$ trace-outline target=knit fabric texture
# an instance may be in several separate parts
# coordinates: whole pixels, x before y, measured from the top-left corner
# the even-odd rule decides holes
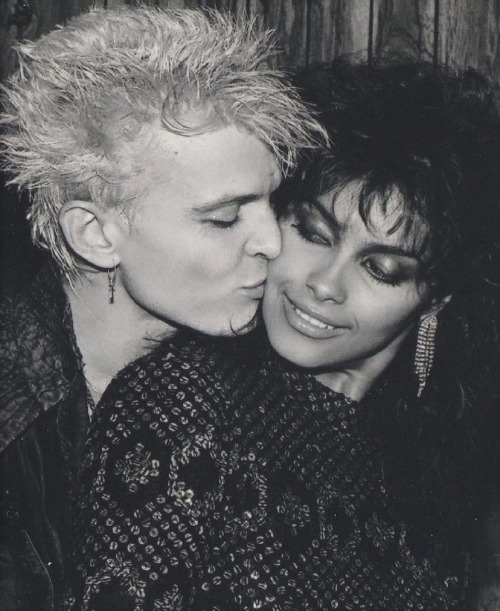
[[[244,351],[237,341],[192,342],[168,343],[124,369],[110,385],[98,405],[91,426],[81,481],[80,511],[76,518],[80,538],[75,550],[75,566],[63,608],[67,610],[174,610],[219,611],[261,609],[276,611],[325,609],[397,611],[459,609],[460,579],[435,571],[433,549],[413,551],[408,544],[407,526],[393,510],[390,493],[384,485],[382,452],[357,423],[364,406],[324,387],[311,376],[291,369],[270,351]]]

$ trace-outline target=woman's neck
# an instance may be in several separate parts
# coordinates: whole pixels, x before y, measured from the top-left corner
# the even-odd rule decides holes
[[[106,274],[96,274],[89,278],[83,277],[74,288],[64,287],[70,303],[76,341],[82,356],[85,377],[93,399],[96,403],[112,379],[124,366],[151,350],[153,340],[161,339],[173,333],[174,328],[144,311],[124,293],[117,294],[113,304],[109,304],[107,279]]]
[[[347,371],[327,372],[320,373],[314,376],[320,383],[334,391],[342,394],[351,399],[359,402],[368,391],[376,379],[368,379],[362,376],[356,371]]]
[[[341,369],[322,372],[314,376],[318,381],[334,391],[341,393],[350,398],[356,401],[360,401],[384,372],[399,352],[410,331],[408,328],[408,331],[400,335],[390,344],[382,350],[375,354],[359,360]]]

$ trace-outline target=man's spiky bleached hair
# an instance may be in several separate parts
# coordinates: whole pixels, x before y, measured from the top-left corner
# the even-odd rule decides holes
[[[299,150],[313,146],[323,137],[323,131],[280,72],[270,69],[274,51],[272,34],[253,20],[212,11],[151,9],[143,8],[87,13],[34,42],[21,44],[16,48],[19,68],[3,87],[4,111],[0,120],[4,128],[0,141],[4,169],[10,173],[10,183],[30,191],[31,205],[28,215],[34,243],[47,248],[70,280],[77,272],[76,262],[66,245],[59,226],[58,215],[63,204],[72,199],[89,199],[103,206],[122,205],[127,197],[122,185],[135,171],[128,158],[119,158],[124,145],[135,140],[144,126],[155,122],[171,132],[187,136],[198,134],[228,125],[234,125],[257,137],[272,150],[285,175],[296,163]]]

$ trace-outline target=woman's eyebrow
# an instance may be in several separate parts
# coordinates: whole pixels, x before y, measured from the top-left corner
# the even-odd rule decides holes
[[[362,251],[367,255],[378,253],[381,254],[386,254],[415,259],[419,264],[424,262],[419,252],[414,249],[400,245],[392,245],[384,243],[372,242],[368,242]],[[328,224],[332,231],[337,236],[341,236],[346,230],[347,225],[339,222],[332,212],[326,208],[321,202],[311,197],[307,202],[313,209],[316,212],[320,214],[324,221]]]
[[[329,226],[332,231],[337,235],[342,234],[345,230],[345,225],[339,222],[332,212],[327,209],[318,199],[311,198],[306,201],[313,207],[314,211],[317,211],[321,215],[323,219]]]
[[[414,259],[420,263],[424,263],[421,257],[415,250],[401,246],[372,242],[366,244],[363,250],[365,255],[376,254],[387,254]]]

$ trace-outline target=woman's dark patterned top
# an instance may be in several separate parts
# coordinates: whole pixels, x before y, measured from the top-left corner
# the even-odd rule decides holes
[[[408,547],[406,525],[394,517],[384,484],[382,462],[375,444],[363,437],[357,424],[362,405],[331,391],[306,374],[289,370],[275,355],[246,354],[240,359],[239,340],[231,342],[168,344],[127,367],[111,384],[97,407],[90,434],[82,479],[81,512],[77,519],[82,541],[76,548],[75,574],[63,609],[94,610],[210,610],[255,609],[278,610],[442,610],[454,608],[460,580],[452,576],[438,576],[433,567],[432,550],[424,557]]]

